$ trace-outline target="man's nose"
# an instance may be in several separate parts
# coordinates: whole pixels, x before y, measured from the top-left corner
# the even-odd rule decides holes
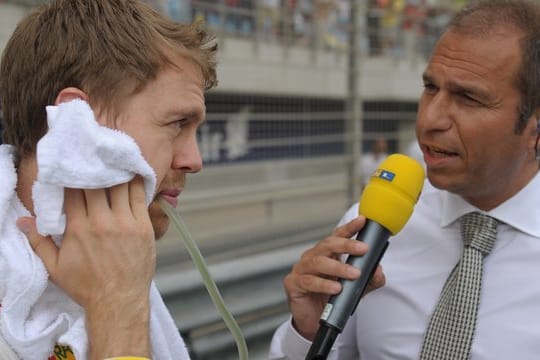
[[[451,112],[452,106],[450,99],[445,93],[440,92],[435,95],[421,100],[417,121],[417,125],[424,131],[444,131],[450,129],[452,122],[452,116]]]
[[[196,138],[193,138],[181,143],[177,145],[174,154],[172,167],[176,169],[180,169],[186,172],[191,173],[195,173],[199,172],[203,168],[202,159],[199,148]]]

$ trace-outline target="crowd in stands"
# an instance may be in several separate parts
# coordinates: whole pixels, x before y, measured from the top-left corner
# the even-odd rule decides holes
[[[259,36],[264,40],[285,42],[334,49],[345,49],[348,44],[350,5],[351,0],[146,0],[159,10],[167,13],[175,19],[181,21],[202,20],[210,26],[237,36],[250,37]],[[452,13],[464,4],[467,0],[369,0],[359,2],[361,16],[359,20],[360,36],[359,45],[366,55],[381,55],[408,56],[412,54],[428,54]]]

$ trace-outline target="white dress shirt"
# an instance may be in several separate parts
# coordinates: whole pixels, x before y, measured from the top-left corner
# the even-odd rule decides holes
[[[336,342],[328,359],[356,359],[360,355],[362,360],[405,359],[418,359],[428,322],[447,278],[460,257],[463,249],[459,218],[467,212],[480,211],[456,195],[431,188],[423,192],[411,218],[403,230],[390,240],[390,245],[381,263],[386,277],[386,286],[368,294],[363,298]],[[538,174],[529,184],[513,197],[487,213],[499,221],[497,240],[490,255],[485,258],[483,279],[476,331],[472,346],[471,360],[518,359],[540,359],[540,176]],[[295,332],[290,321],[281,326],[273,336],[269,359],[304,359],[311,343]],[[347,211],[340,223],[345,223],[357,215],[357,205]]]

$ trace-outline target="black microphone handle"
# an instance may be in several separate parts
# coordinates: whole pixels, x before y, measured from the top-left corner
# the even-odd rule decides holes
[[[320,326],[308,353],[306,360],[313,360],[326,359],[338,334],[341,333],[348,319],[353,313],[367,287],[368,283],[387,248],[388,244],[388,239],[391,234],[388,230],[379,224],[368,219],[365,226],[358,234],[356,240],[363,241],[369,246],[368,252],[362,256],[349,256],[346,262],[361,270],[361,274],[359,278],[355,280],[339,279],[343,290],[338,294],[330,297],[329,301],[326,305],[321,316]]]
[[[305,360],[326,360],[329,353],[337,337],[341,331],[336,328],[329,326],[325,323],[321,322],[318,330],[313,341]]]

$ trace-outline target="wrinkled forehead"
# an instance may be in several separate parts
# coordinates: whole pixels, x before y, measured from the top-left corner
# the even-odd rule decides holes
[[[489,34],[472,34],[459,31],[449,30],[442,35],[434,50],[430,59],[430,65],[434,63],[438,63],[455,68],[473,72],[480,76],[497,75],[505,76],[507,75],[516,76],[522,62],[522,35],[514,30],[505,28],[501,28]]]

